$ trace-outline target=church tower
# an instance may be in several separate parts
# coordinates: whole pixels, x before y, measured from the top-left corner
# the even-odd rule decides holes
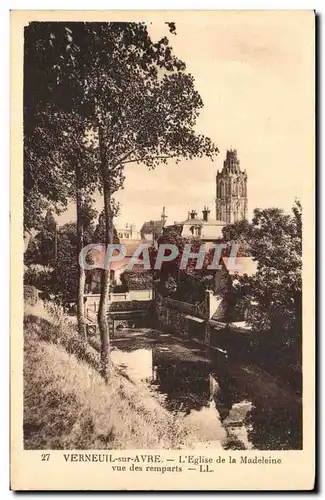
[[[216,182],[216,219],[229,223],[232,223],[247,218],[247,175],[246,170],[241,172],[239,159],[237,157],[237,151],[231,149],[226,152],[226,158],[224,162],[222,172],[217,171]]]

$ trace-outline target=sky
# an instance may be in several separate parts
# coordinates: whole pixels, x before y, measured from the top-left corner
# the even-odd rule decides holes
[[[125,165],[125,187],[116,197],[121,205],[120,214],[116,222],[118,226],[133,222],[139,229],[145,220],[159,219],[162,207],[166,207],[169,223],[186,219],[188,211],[193,208],[200,212],[205,204],[211,209],[211,216],[215,217],[215,180],[217,169],[221,170],[227,149],[236,148],[242,169],[246,169],[248,176],[248,217],[251,218],[254,208],[280,207],[289,212],[297,196],[303,203],[304,184],[308,176],[308,171],[313,172],[312,156],[313,140],[313,61],[312,16],[307,19],[301,11],[240,12],[225,11],[211,13],[203,20],[202,16],[195,20],[193,16],[176,23],[177,35],[168,34],[167,26],[162,23],[154,23],[148,26],[152,39],[167,35],[176,55],[187,64],[187,70],[193,75],[204,105],[197,123],[196,131],[210,137],[218,146],[220,153],[214,162],[204,158],[190,161],[183,161],[177,165],[172,162],[149,172],[145,166],[133,164]],[[58,219],[62,223],[75,218],[75,206],[69,206],[68,210]],[[101,209],[103,200],[97,195],[96,208]]]

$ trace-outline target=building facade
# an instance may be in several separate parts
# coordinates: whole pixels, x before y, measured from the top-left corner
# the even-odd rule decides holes
[[[222,229],[227,224],[223,221],[214,219],[210,217],[210,209],[205,205],[202,211],[202,218],[194,209],[188,212],[188,215],[186,220],[179,222],[175,221],[173,225],[165,226],[164,231],[166,234],[170,231],[177,231],[180,236],[187,238],[200,238],[201,241],[206,243],[211,242],[219,242],[222,238]]]
[[[151,241],[154,245],[161,235],[166,224],[167,218],[166,209],[167,208],[163,207],[160,220],[155,220],[145,221],[142,226],[140,230],[140,236],[142,240]]]
[[[124,227],[122,226],[117,226],[116,229],[117,235],[119,239],[139,239],[140,235],[139,231],[137,231],[136,225],[133,223],[126,223]]]
[[[231,149],[226,152],[226,158],[224,162],[222,172],[217,171],[216,182],[216,219],[221,220],[227,223],[233,223],[243,219],[247,219],[247,204],[248,200],[247,195],[247,175],[246,170],[242,171],[240,167],[240,162],[237,156],[237,151]]]

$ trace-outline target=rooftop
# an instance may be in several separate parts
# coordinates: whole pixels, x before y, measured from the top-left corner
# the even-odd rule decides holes
[[[194,218],[195,219],[189,218],[184,221],[175,223],[174,225],[195,225],[214,226],[225,226],[227,223],[223,221],[215,219],[210,219],[207,221],[202,220],[204,219]]]
[[[120,244],[125,246],[126,252],[125,257],[117,261],[111,262],[110,269],[115,270],[119,269],[125,266],[130,262],[131,258],[138,247],[142,245],[148,248],[151,246],[151,243],[145,240],[139,239],[121,239]],[[98,245],[99,248],[90,250],[87,254],[86,261],[90,264],[95,264],[98,268],[102,268],[104,266],[106,253],[106,249],[105,245]],[[117,256],[119,253],[119,251],[114,249],[113,256]],[[141,259],[141,254],[139,258]]]
[[[165,225],[165,220],[152,220],[150,221],[145,221],[142,226],[140,230],[141,237],[142,236],[146,234],[158,234],[162,233],[163,228]]]

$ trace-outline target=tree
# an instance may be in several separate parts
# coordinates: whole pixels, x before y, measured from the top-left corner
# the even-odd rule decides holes
[[[181,235],[181,231],[177,228],[172,228],[164,232],[158,241],[158,246],[164,244],[172,245],[177,247],[178,253],[176,258],[170,261],[163,262],[160,271],[160,276],[163,281],[170,275],[174,277],[177,280],[181,271],[180,267],[185,249],[185,245],[190,245],[190,251],[194,253],[198,253],[203,243],[199,237],[189,236],[191,237],[185,237]],[[183,271],[188,274],[195,273],[195,269],[197,264],[197,258],[189,258],[186,263],[186,267]],[[206,251],[203,266],[203,270],[206,270],[207,265],[212,261],[213,255],[210,251]],[[171,252],[166,251],[167,255]]]
[[[167,282],[168,278],[172,276],[177,282],[181,260],[184,250],[185,244],[191,242],[185,238],[181,236],[181,232],[176,228],[172,228],[167,231],[164,231],[160,238],[158,240],[158,247],[163,244],[172,245],[177,247],[178,253],[177,257],[170,261],[165,261],[163,262],[159,271],[160,280],[162,283]],[[170,251],[166,250],[166,255],[170,255]]]
[[[273,209],[255,212],[253,223],[255,227],[254,244],[254,253],[259,263],[258,273],[253,277],[252,284],[254,294],[258,301],[259,307],[251,317],[252,324],[256,323],[256,314],[260,319],[264,328],[301,334],[301,306],[302,284],[301,271],[302,267],[301,206],[296,204],[293,211],[293,217],[285,214],[281,211]]]
[[[58,213],[66,208],[68,201],[65,181],[58,160],[58,150],[62,149],[62,129],[57,124],[58,113],[59,109],[56,105],[60,94],[56,90],[56,85],[58,70],[52,69],[57,66],[61,54],[54,50],[53,41],[58,35],[57,31],[60,23],[55,27],[54,23],[31,23],[24,30],[24,165],[24,229],[28,231],[32,229],[39,229],[44,219],[44,214],[49,208],[53,209]],[[65,50],[66,44],[62,44],[61,50]]]
[[[32,237],[24,256],[24,261],[26,265],[33,264],[39,264],[44,266],[53,265],[56,259],[57,239],[57,224],[54,218],[51,210],[48,210],[42,222],[39,226],[40,230],[36,235]]]
[[[61,227],[59,232],[58,253],[58,257],[52,272],[51,280],[48,292],[54,295],[54,301],[67,308],[70,306],[71,303],[76,303],[76,299],[78,295],[78,265],[75,257],[78,243],[76,223],[68,223]]]
[[[124,185],[123,167],[125,163],[134,162],[153,168],[172,159],[177,162],[183,159],[205,156],[212,158],[217,154],[218,150],[211,140],[194,132],[196,120],[203,103],[194,86],[194,78],[185,71],[185,64],[174,56],[166,36],[155,43],[150,38],[145,23],[65,23],[61,26],[53,26],[63,23],[47,23],[47,35],[53,49],[49,63],[54,69],[50,81],[53,91],[52,99],[56,100],[63,88],[66,95],[63,106],[70,109],[76,107],[92,132],[98,148],[101,180],[104,198],[105,226],[105,244],[110,245],[113,241],[114,194]],[[106,314],[109,285],[109,269],[102,269],[101,294],[98,315],[98,320],[101,337],[102,374],[106,377],[109,363],[109,333]],[[171,31],[175,32],[175,26],[170,26]],[[57,77],[54,82],[53,73]]]
[[[254,210],[254,216],[249,228],[245,225],[245,230],[241,236],[245,239],[251,254],[258,263],[257,273],[251,277],[245,276],[238,278],[237,287],[238,296],[246,297],[248,304],[254,302],[255,306],[249,309],[248,318],[249,323],[256,329],[260,331],[271,331],[282,339],[284,344],[288,345],[300,339],[301,329],[302,279],[301,275],[302,263],[302,207],[297,200],[290,214],[286,214],[279,208],[259,209]],[[232,234],[232,227],[227,231]]]
[[[49,233],[52,239],[48,240],[48,234],[44,229],[37,234],[37,252],[33,252],[28,262],[29,267],[24,276],[26,284],[30,284],[35,286],[48,295],[51,295],[56,302],[67,308],[72,304],[78,305],[77,300],[79,285],[78,277],[79,275],[79,266],[76,257],[79,241],[76,222],[69,222],[60,227],[55,224],[56,228],[56,260],[52,259],[54,240],[53,233]],[[94,225],[93,223],[96,212],[91,206],[89,200],[84,203],[81,217],[84,230],[84,244],[87,245],[93,241],[94,233]],[[41,250],[46,248],[49,240],[49,246],[51,259],[45,262],[44,257],[45,253]],[[31,258],[35,255],[34,259]]]
[[[106,226],[106,245],[113,243],[113,223],[112,198],[114,194],[123,184],[123,165],[128,162],[143,163],[151,169],[173,157],[176,161],[183,157],[191,158],[205,154],[212,156],[217,151],[209,139],[194,135],[193,128],[202,101],[194,88],[193,78],[184,72],[184,65],[173,56],[166,38],[155,44],[150,40],[145,24],[98,25],[93,39],[90,63],[85,76],[88,83],[87,98],[90,110],[98,135],[98,143],[100,152]],[[98,318],[102,342],[102,367],[105,375],[109,362],[109,336],[106,312],[109,283],[109,271],[105,269],[102,272],[101,291]]]
[[[95,229],[92,241],[94,243],[105,243],[106,225],[104,210],[102,210],[98,218],[98,222]],[[115,244],[119,244],[119,240],[117,232],[115,227],[114,226],[113,233],[113,243]]]
[[[181,269],[181,263],[185,248],[185,245],[190,245],[191,252],[198,254],[203,241],[197,237],[183,237],[177,228],[166,230],[158,241],[158,245],[167,244],[176,246],[178,250],[178,254],[176,258],[170,261],[163,262],[159,272],[160,284],[159,288],[160,292],[178,300],[193,303],[203,302],[206,289],[213,289],[214,283],[214,272],[207,269],[208,265],[211,264],[213,257],[213,251],[206,251],[202,269],[196,269],[197,259],[193,258],[188,259],[185,269]]]
[[[227,224],[222,230],[223,235],[222,242],[223,243],[229,244],[228,247],[223,250],[223,255],[229,256],[231,249],[231,245],[234,241],[238,245],[237,256],[247,256],[251,255],[250,245],[252,225],[246,219],[242,219],[231,224]]]
[[[74,255],[77,265],[79,255],[84,245],[84,225],[83,218],[86,212],[91,210],[91,196],[98,184],[98,169],[96,151],[91,141],[87,140],[87,129],[74,110],[70,114],[59,112],[53,104],[53,109],[48,107],[44,111],[39,111],[42,120],[45,124],[41,135],[34,131],[32,133],[33,140],[30,148],[26,147],[28,152],[33,148],[33,157],[37,158],[37,149],[39,142],[43,142],[45,136],[48,143],[51,137],[49,155],[46,160],[56,174],[47,182],[48,192],[43,194],[50,200],[53,207],[57,209],[59,200],[74,200],[76,204],[77,236],[77,243]],[[84,268],[78,265],[78,286],[76,298],[77,306],[78,329],[81,336],[86,337],[83,300],[85,284],[85,275]],[[43,248],[38,248],[45,261],[48,257],[43,236]],[[30,195],[36,189],[34,184],[27,184],[25,189]],[[59,196],[55,202],[53,191],[59,186]],[[27,173],[32,171],[27,161],[26,166]],[[39,157],[36,166],[42,166],[42,162]],[[57,241],[57,235],[54,231],[54,246]],[[39,227],[41,224],[41,218],[37,217]],[[56,188],[51,188],[53,183]],[[48,121],[51,116],[50,124]]]
[[[73,83],[76,77],[73,54],[77,48],[71,44],[70,30],[62,23],[31,23],[25,30],[24,99],[24,194],[25,226],[28,230],[41,222],[43,208],[52,205],[57,214],[66,207],[68,200],[73,199],[76,203],[78,244],[76,248],[75,257],[77,263],[79,254],[84,245],[84,236],[83,217],[85,198],[92,194],[98,185],[98,161],[97,152],[88,123],[80,113],[77,99],[75,99],[76,88]],[[83,267],[78,266],[78,276],[77,311],[79,334],[86,336],[83,301],[85,275]]]
[[[77,231],[77,224],[73,222],[65,224],[59,228],[58,235],[58,252],[57,259],[54,266],[52,276],[50,287],[50,291],[54,296],[54,300],[65,307],[69,307],[73,303],[78,307],[77,299],[79,288],[79,267],[76,257],[79,237]]]

